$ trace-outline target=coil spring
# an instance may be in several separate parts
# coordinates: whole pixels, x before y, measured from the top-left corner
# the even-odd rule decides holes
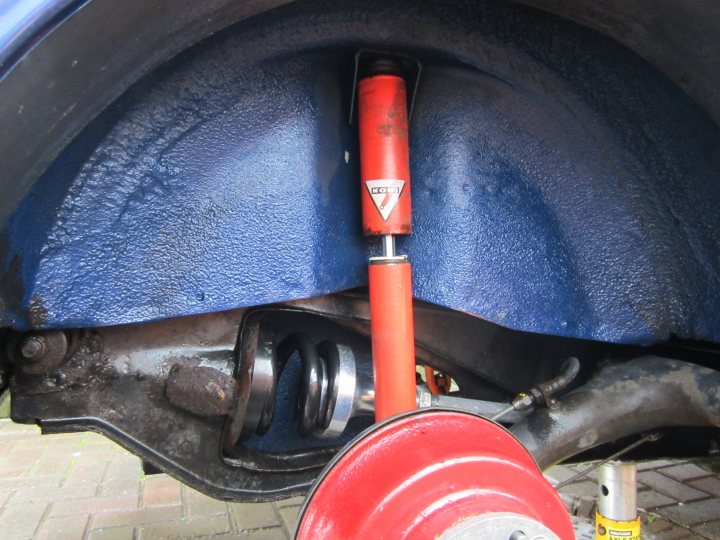
[[[316,430],[322,431],[328,428],[334,411],[337,394],[337,378],[339,362],[338,349],[333,342],[325,341],[317,345],[305,334],[296,333],[285,337],[277,347],[276,364],[273,369],[272,383],[265,400],[255,432],[260,435],[267,433],[272,424],[274,414],[278,380],[288,360],[295,352],[299,353],[303,368],[302,380],[297,405],[299,417],[299,432],[306,437]]]

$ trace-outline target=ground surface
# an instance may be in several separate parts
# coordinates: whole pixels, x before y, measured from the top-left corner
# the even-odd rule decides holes
[[[270,504],[239,504],[217,501],[200,494],[165,475],[143,475],[139,460],[102,436],[89,433],[40,436],[38,428],[14,424],[7,420],[0,420],[0,539],[7,540],[37,538],[58,540],[71,539],[109,540],[113,539],[228,538],[278,540],[289,539],[302,499],[296,498]],[[691,462],[663,460],[639,464],[639,505],[651,512],[646,536],[667,540],[694,539],[720,539],[720,475],[712,471],[720,462],[697,460]],[[573,495],[581,514],[591,515],[591,498],[597,489],[593,479],[584,478],[563,489],[564,495]],[[556,467],[549,473],[555,480],[563,480],[575,473],[572,467]]]

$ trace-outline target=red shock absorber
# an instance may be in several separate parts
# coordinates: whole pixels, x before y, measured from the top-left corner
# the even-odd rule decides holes
[[[370,65],[358,85],[358,113],[360,137],[361,187],[363,223],[365,236],[382,236],[382,256],[371,258],[369,266],[369,290],[375,395],[375,421],[416,408],[415,360],[411,268],[408,258],[395,253],[394,235],[412,233],[409,163],[408,117],[406,83],[394,61],[390,59],[379,59]]]

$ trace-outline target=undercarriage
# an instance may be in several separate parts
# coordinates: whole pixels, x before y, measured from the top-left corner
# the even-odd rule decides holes
[[[571,523],[557,491],[540,471],[572,460],[716,455],[720,420],[720,109],[716,31],[720,13],[715,3],[576,1],[309,2],[128,2],[41,0],[37,9],[17,1],[0,33],[0,226],[0,392],[11,393],[13,421],[39,425],[44,433],[96,430],[141,457],[148,472],[163,471],[207,495],[231,501],[267,501],[308,494],[296,537],[463,538],[499,527],[505,538],[570,538]]]

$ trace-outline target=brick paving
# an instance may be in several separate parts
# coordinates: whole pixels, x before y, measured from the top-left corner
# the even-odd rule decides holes
[[[140,460],[104,437],[93,433],[80,433],[40,436],[38,427],[14,424],[7,420],[0,420],[0,540],[36,539],[71,540],[125,540],[205,538],[219,539],[274,540],[289,538],[302,501],[299,497],[274,503],[258,504],[241,504],[218,501],[193,490],[164,474],[144,475]]]
[[[644,525],[644,538],[660,540],[720,540],[720,473],[720,459],[698,459],[694,460],[657,460],[638,463],[638,506]],[[594,515],[594,499],[598,469],[588,475],[561,488],[560,492],[568,502],[578,508],[577,515],[590,518]],[[555,482],[564,481],[580,471],[588,468],[589,464],[555,466],[548,472],[548,477]]]
[[[140,460],[99,434],[85,433],[40,436],[37,427],[19,425],[0,419],[0,536],[1,540],[44,539],[133,540],[203,538],[213,539],[284,540],[290,537],[302,501],[300,497],[272,503],[254,504],[227,503],[209,498],[165,475],[143,475]],[[662,540],[720,539],[720,477],[711,467],[720,467],[720,462],[705,460],[682,461],[659,460],[639,464],[639,503],[646,526],[644,537]],[[585,533],[578,533],[578,538],[592,538],[591,516],[593,516],[596,472],[561,489],[563,496],[576,510],[579,531],[586,525]],[[563,481],[588,465],[554,467],[548,474],[552,481]]]

